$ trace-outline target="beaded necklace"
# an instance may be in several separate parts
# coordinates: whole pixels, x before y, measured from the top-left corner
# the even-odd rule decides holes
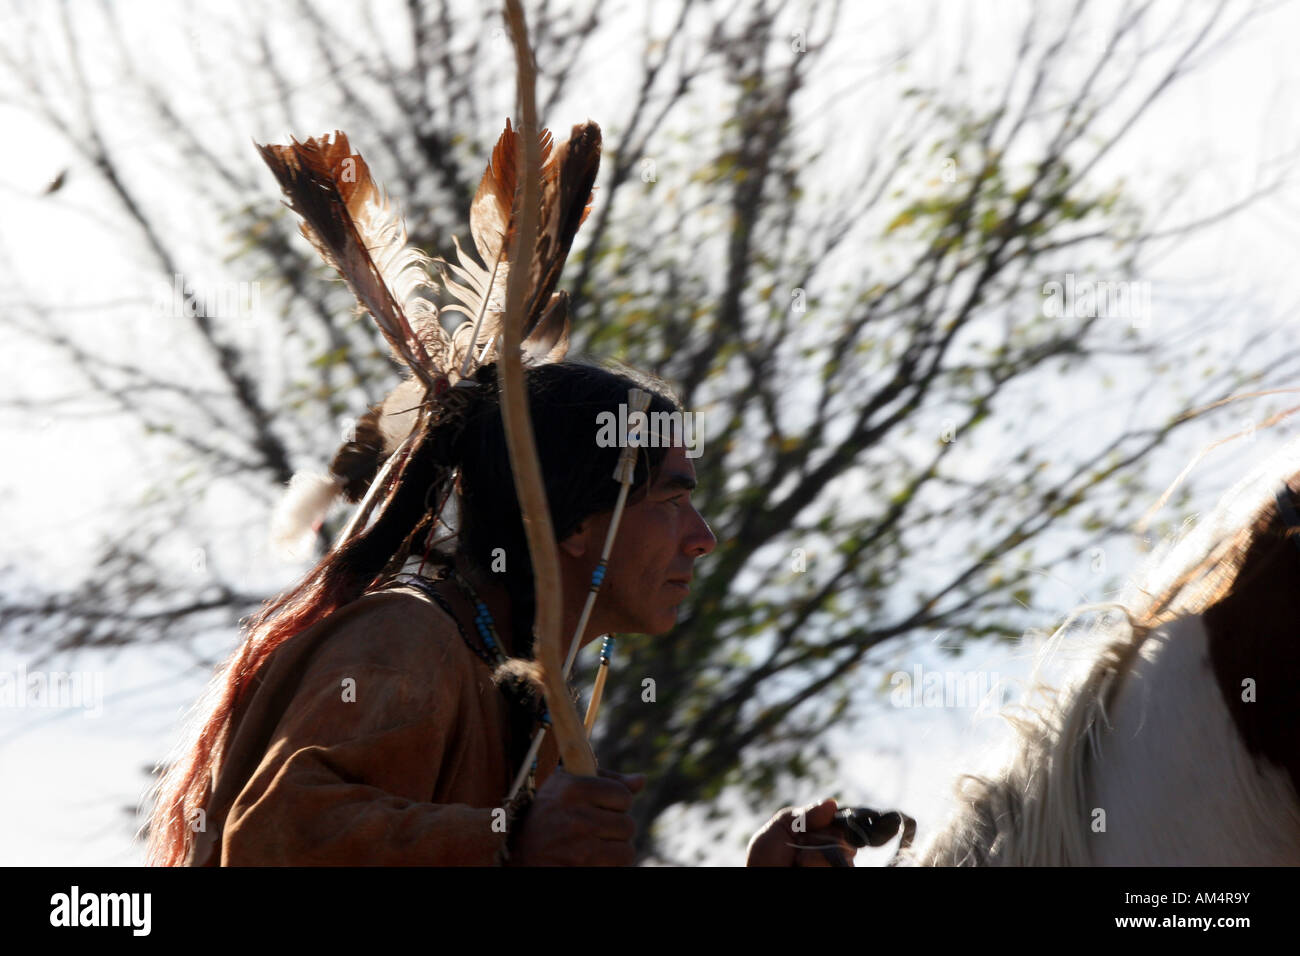
[[[497,627],[485,602],[471,584],[459,570],[453,570],[452,574],[468,596],[474,607],[474,624],[488,649],[497,656],[499,663],[507,663],[506,655],[500,647],[500,636],[497,632]],[[534,756],[523,785],[519,789],[507,796],[506,803],[513,811],[519,809],[530,800],[537,791],[537,757]],[[551,713],[546,708],[546,701],[542,699],[540,725],[533,733],[533,741],[551,726]],[[534,748],[529,748],[529,752],[534,752]]]
[[[474,623],[484,645],[497,664],[504,664],[508,659],[501,646],[501,642],[489,609],[466,578],[457,570],[453,570],[452,574],[456,582],[468,596],[475,609]]]
[[[496,655],[499,663],[504,664],[508,659],[501,649],[499,636],[496,630],[494,621],[487,606],[470,583],[458,570],[454,570],[453,574],[457,583],[464,589],[476,611],[475,624],[484,643],[490,651]],[[536,790],[535,775],[539,760],[534,756],[523,789],[530,797]],[[534,733],[534,739],[545,728],[550,727],[550,716],[548,710],[543,700],[540,710],[540,727]],[[509,799],[513,800],[516,794],[511,794]]]

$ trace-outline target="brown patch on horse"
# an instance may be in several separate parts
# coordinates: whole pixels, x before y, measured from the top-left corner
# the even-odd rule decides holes
[[[1292,536],[1300,535],[1300,528],[1288,528],[1273,505],[1263,511],[1230,592],[1202,613],[1208,636],[1210,665],[1238,732],[1250,753],[1285,768],[1300,795],[1300,553]]]

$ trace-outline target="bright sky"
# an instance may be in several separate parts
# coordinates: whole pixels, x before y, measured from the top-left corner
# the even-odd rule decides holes
[[[0,800],[0,861],[14,864],[137,865],[143,858],[128,811],[146,786],[141,769],[157,760],[171,742],[179,713],[193,701],[206,678],[183,651],[138,647],[113,658],[88,655],[66,668],[91,671],[103,680],[102,716],[83,716],[83,709],[0,708]],[[58,289],[59,322],[102,354],[156,348],[161,366],[191,382],[211,373],[181,342],[159,349],[156,327],[124,323],[153,292],[138,279],[141,256],[135,242],[88,219],[105,201],[90,169],[22,110],[0,102],[0,115],[13,145],[0,161],[0,187],[10,205],[0,228],[0,251],[15,264],[27,292],[5,282],[0,309],[36,290]],[[1234,45],[1170,91],[1098,172],[1101,183],[1123,175],[1140,200],[1168,201],[1158,188],[1177,172],[1188,176],[1180,200],[1189,217],[1229,203],[1249,190],[1255,172],[1300,141],[1291,108],[1300,93],[1300,67],[1291,49],[1300,29],[1298,4],[1288,2],[1245,30]],[[109,419],[19,421],[10,413],[0,417],[0,441],[13,451],[2,483],[0,514],[8,531],[3,557],[18,561],[25,581],[47,585],[77,571],[95,533],[114,534],[110,505],[130,500],[147,486],[141,475],[171,468],[156,450],[125,441],[121,429]],[[892,707],[873,677],[863,688],[866,716],[833,736],[845,773],[831,790],[848,802],[901,808],[932,828],[943,816],[952,779],[1008,740],[997,719],[975,721],[974,709]],[[914,76],[950,65],[958,37],[969,37],[973,86],[981,74],[996,79],[1010,57],[1020,5],[940,3],[932,16],[917,16],[917,3],[847,5],[846,23],[833,39],[832,69],[814,78],[810,93],[844,107],[824,114],[843,139],[842,152],[850,163],[891,101],[862,81],[891,51],[900,28],[922,45]],[[1192,316],[1189,304],[1217,290],[1241,308],[1243,329],[1289,314],[1300,297],[1294,264],[1300,194],[1294,185],[1166,255],[1152,271],[1163,317],[1150,334],[1158,337]],[[589,47],[587,64],[602,80],[577,84],[555,110],[555,124],[623,116],[634,77],[618,34],[636,35],[648,18],[658,33],[672,25],[669,15],[630,4],[611,18],[611,31]],[[200,104],[204,86],[230,81],[220,68],[197,75],[175,35],[170,5],[120,4],[141,67]],[[78,391],[64,367],[31,343],[7,341],[0,357],[0,390],[29,397]],[[1013,682],[1026,675],[1033,648],[975,648],[955,662],[930,650],[901,648],[884,658],[889,668],[935,667],[995,673]],[[212,517],[212,538],[175,557],[188,563],[198,549],[216,562],[225,542],[262,535],[262,508],[231,494],[192,504]],[[245,138],[212,146],[222,155],[249,162],[249,137],[264,141],[313,134],[337,125],[331,104],[295,97],[299,125],[292,130],[251,124]],[[1095,587],[1085,568],[1063,574],[1039,595],[1042,626],[1049,626]],[[149,164],[153,152],[147,135],[133,137],[127,112],[121,148],[148,177],[157,201],[189,201]],[[193,272],[218,274],[227,236],[197,230],[175,250]],[[708,863],[731,864],[742,860],[744,838],[771,809],[736,806],[730,842],[704,846]],[[1206,463],[1202,501],[1210,503],[1243,463],[1274,446],[1263,439]],[[668,854],[686,858],[701,845],[698,814],[670,813],[663,822]],[[239,580],[271,590],[288,584],[302,569],[275,566],[263,553],[239,569]],[[1051,396],[1062,416],[1117,414],[1108,392]],[[29,660],[2,641],[0,673],[19,674]],[[57,202],[33,197],[64,167],[71,171]],[[221,54],[217,31],[195,38],[231,73],[239,66]],[[1203,432],[1170,458],[1170,479],[1204,439]],[[212,655],[232,645],[232,631],[203,639]],[[267,375],[278,374],[276,343],[263,343]],[[829,788],[811,785],[786,799],[794,803],[819,797]],[[1164,20],[1178,20],[1187,4],[1163,3]],[[103,94],[113,79],[91,75],[92,87]],[[502,87],[497,114],[508,113],[510,90]],[[331,435],[322,435],[319,452],[332,452]],[[262,198],[275,195],[269,175]],[[253,514],[242,526],[229,517]],[[884,863],[879,853],[859,863]],[[177,204],[177,217],[195,214]]]

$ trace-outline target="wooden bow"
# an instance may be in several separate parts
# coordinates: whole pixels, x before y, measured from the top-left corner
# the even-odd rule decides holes
[[[552,727],[566,772],[594,777],[597,765],[565,683],[561,637],[562,595],[558,553],[536,447],[521,358],[524,302],[528,294],[529,269],[513,267],[508,274],[503,346],[499,358],[505,433],[534,573],[536,658],[540,667]],[[521,263],[520,251],[533,249],[537,241],[541,172],[535,99],[535,68],[520,0],[506,0],[506,20],[515,49],[520,120],[518,127],[523,148],[523,170],[516,196],[520,213],[509,262]]]

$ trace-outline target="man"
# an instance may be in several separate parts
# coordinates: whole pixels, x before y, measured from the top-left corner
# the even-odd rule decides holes
[[[690,499],[697,482],[694,466],[681,445],[671,446],[655,481],[646,496],[624,511],[601,592],[581,641],[583,647],[607,633],[663,634],[674,628],[678,609],[689,593],[694,561],[712,552],[717,540]],[[634,796],[644,787],[645,777],[604,771],[599,778],[578,778],[556,769],[539,790],[516,836],[513,864],[630,865],[634,860],[635,827],[628,815]],[[562,634],[573,635],[612,515],[606,512],[583,522],[573,534],[558,543],[564,592]],[[748,865],[830,865],[825,855],[812,851],[797,852],[791,832],[796,812],[789,808],[778,813],[750,843]],[[833,843],[851,859],[857,850],[828,831],[836,805],[832,799],[803,810],[813,843]],[[483,593],[495,619],[508,619],[508,598],[485,580]]]
[[[629,810],[646,780],[603,769],[599,777],[577,777],[558,769],[558,753],[549,734],[538,751],[531,802],[507,806],[505,796],[540,721],[539,695],[522,673],[531,654],[532,576],[508,464],[494,371],[489,365],[477,373],[474,397],[460,421],[423,437],[381,517],[354,544],[325,558],[300,586],[254,621],[249,639],[218,679],[194,741],[162,786],[150,839],[153,862],[198,865],[557,865],[626,865],[633,862],[635,829]],[[631,386],[652,386],[652,412],[678,410],[662,384],[577,363],[555,363],[528,371],[528,389],[561,560],[564,634],[573,635],[608,528],[617,484],[610,478],[619,449],[600,448],[592,438],[600,412],[615,410]],[[580,644],[612,632],[658,635],[671,631],[698,559],[711,553],[717,540],[689,498],[697,480],[692,462],[680,446],[643,448],[603,584]],[[827,801],[808,809],[798,828],[794,809],[780,811],[749,844],[749,865],[829,865],[824,854],[795,844],[834,844],[850,859],[854,850],[828,829],[835,803]],[[426,505],[454,486],[460,510],[455,548],[448,554],[410,545],[434,538],[442,518]],[[421,557],[439,573],[392,576],[350,600],[330,601],[398,559]]]

